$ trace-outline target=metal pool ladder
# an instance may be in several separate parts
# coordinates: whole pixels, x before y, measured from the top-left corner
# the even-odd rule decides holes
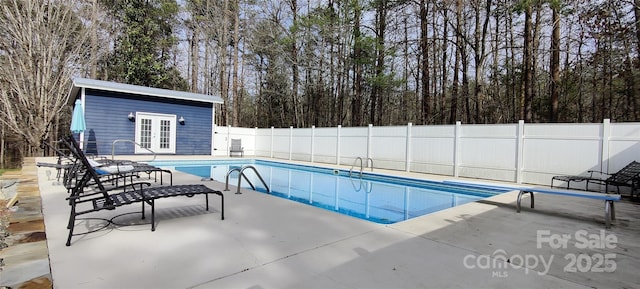
[[[363,160],[361,157],[357,157],[354,161],[354,162],[349,172],[349,176],[351,177],[352,173],[357,161],[359,160],[360,162],[360,169],[359,174],[361,179],[362,178],[363,170]],[[368,157],[367,160],[366,167],[369,167],[369,161],[371,164],[371,171],[373,171],[373,159]]]
[[[258,177],[266,189],[267,192],[271,192],[268,186],[262,177],[254,166],[250,165],[245,165],[245,166],[233,168],[228,171],[225,178],[226,179],[225,190],[225,191],[229,191],[228,184],[229,186],[229,177],[232,172],[237,171],[239,172],[237,188],[237,190],[236,194],[241,194],[240,190],[241,182],[242,178],[244,178],[249,185],[250,185],[253,190],[256,190],[254,185],[251,182],[246,176],[244,172],[246,169],[250,169],[254,171],[254,172]]]

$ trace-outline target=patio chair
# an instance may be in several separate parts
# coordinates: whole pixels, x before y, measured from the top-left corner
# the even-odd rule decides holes
[[[137,203],[141,203],[141,218],[146,219],[145,209],[146,204],[151,207],[151,231],[155,231],[155,199],[180,196],[191,197],[204,194],[206,202],[206,210],[209,211],[209,194],[215,194],[221,197],[221,219],[224,220],[224,197],[222,192],[214,190],[202,184],[190,185],[151,186],[149,182],[131,182],[114,186],[105,185],[104,181],[80,149],[76,143],[67,139],[67,142],[79,165],[73,166],[74,174],[81,175],[73,185],[70,196],[66,198],[71,208],[67,227],[69,231],[66,246],[70,246],[73,236],[83,235],[100,230],[113,223],[113,219],[106,220],[106,225],[86,232],[74,234],[74,229],[79,216],[104,210],[113,210],[121,206]]]
[[[589,175],[587,176],[572,176],[568,175],[562,176],[552,176],[551,187],[553,187],[555,181],[563,181],[567,183],[567,188],[570,188],[571,182],[579,182],[586,181],[585,190],[589,191],[589,184],[596,184],[605,185],[605,192],[609,192],[609,186],[615,186],[618,194],[620,194],[620,187],[626,186],[627,187],[631,187],[631,196],[633,196],[636,189],[640,188],[640,162],[633,161],[617,172],[610,174],[598,171],[588,171]],[[598,174],[602,176],[608,176],[607,178],[600,178],[593,175]]]
[[[241,157],[243,157],[244,151],[244,149],[241,144],[241,139],[231,139],[231,143],[229,153],[230,153],[230,157],[232,157],[234,153],[239,153]]]

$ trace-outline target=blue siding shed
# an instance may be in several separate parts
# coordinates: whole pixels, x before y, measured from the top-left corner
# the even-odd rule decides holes
[[[219,97],[208,95],[183,92],[88,79],[75,78],[70,93],[70,102],[74,104],[76,99],[81,99],[85,113],[86,131],[78,135],[84,150],[89,154],[104,155],[125,155],[154,153],[159,154],[194,155],[211,155],[213,151],[213,131],[215,116],[215,104],[223,103]]]

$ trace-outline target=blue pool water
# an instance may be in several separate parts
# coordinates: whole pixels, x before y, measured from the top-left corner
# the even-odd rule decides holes
[[[390,224],[482,199],[502,193],[506,190],[449,184],[438,182],[391,176],[365,172],[362,177],[357,172],[349,177],[349,171],[292,164],[270,161],[242,159],[244,160],[196,161],[155,161],[150,164],[224,182],[227,172],[231,169],[251,165],[255,167],[271,190],[269,194],[382,224]],[[245,174],[258,191],[266,193],[266,189],[252,170],[246,169]],[[233,172],[229,178],[229,185],[236,186],[238,182],[238,172]],[[246,181],[242,179],[242,187],[249,187]]]

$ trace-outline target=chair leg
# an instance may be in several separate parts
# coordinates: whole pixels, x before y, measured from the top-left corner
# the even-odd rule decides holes
[[[74,204],[71,204],[71,208],[70,212],[69,221],[67,227],[67,229],[72,229],[74,227],[75,221],[75,208]]]
[[[71,244],[71,240],[72,238],[75,225],[75,215],[72,208],[72,212],[70,216],[68,227],[69,232],[68,237],[66,242],[66,246],[70,246]]]
[[[151,219],[152,231],[155,231],[155,201],[153,198],[151,201]]]
[[[146,218],[145,209],[145,203],[147,202],[143,201],[141,203],[142,206],[141,211],[141,215],[142,213],[141,219],[145,219]]]
[[[221,220],[224,220],[224,194],[223,196],[222,192],[218,192],[218,194],[221,198]]]

